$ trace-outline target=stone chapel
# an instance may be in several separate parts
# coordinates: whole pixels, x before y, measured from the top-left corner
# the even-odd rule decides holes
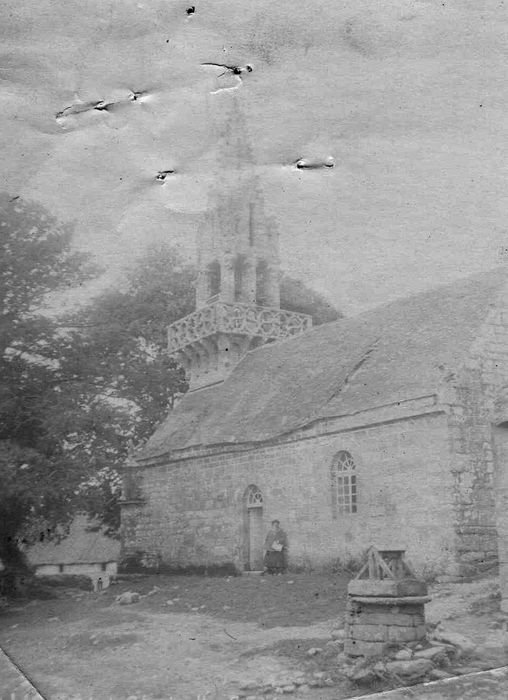
[[[240,572],[262,569],[264,536],[272,518],[278,518],[289,536],[289,566],[314,568],[359,556],[371,543],[381,549],[403,549],[420,573],[466,575],[491,568],[499,558],[503,567],[508,558],[508,480],[499,464],[508,453],[508,282],[505,269],[497,269],[380,306],[359,315],[312,328],[310,317],[280,309],[277,229],[264,212],[262,189],[243,136],[225,134],[220,176],[205,229],[200,234],[195,312],[168,327],[168,351],[186,367],[190,390],[126,466],[122,505],[122,559],[127,564],[163,570],[233,568]],[[498,537],[498,528],[504,528],[507,538]]]

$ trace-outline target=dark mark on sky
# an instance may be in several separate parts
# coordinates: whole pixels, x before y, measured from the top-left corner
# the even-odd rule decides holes
[[[93,102],[88,102],[75,104],[65,108],[61,111],[56,113],[56,119],[62,118],[71,114],[77,114],[93,109],[97,108],[97,106],[103,104],[103,101],[95,101]]]
[[[148,94],[147,90],[143,91],[132,91],[129,96],[130,101],[136,101]]]
[[[326,168],[333,168],[335,164],[333,156],[329,156],[324,159],[320,160],[311,159],[307,158],[302,158],[298,160],[294,163],[297,169],[317,169],[325,167]]]
[[[115,104],[112,102],[101,101],[94,106],[94,109],[98,111],[107,111]]]
[[[164,182],[166,179],[167,175],[172,174],[176,173],[175,172],[174,170],[163,170],[158,172],[155,179],[159,181]]]
[[[229,71],[235,75],[240,75],[246,72],[250,73],[253,69],[251,65],[239,66],[222,64],[218,63],[206,62],[201,64],[203,66],[209,66],[223,68],[226,70],[217,77],[220,77]]]
[[[219,87],[210,94],[215,94],[224,90],[233,90],[237,89],[243,85],[243,74],[252,72],[253,68],[249,63],[244,66],[210,62],[201,63],[201,66],[223,69],[221,73],[216,76],[219,83]],[[232,84],[231,78],[235,81]]]
[[[78,103],[68,106],[61,111],[57,112],[55,116],[57,120],[71,115],[83,113],[92,110],[103,112],[109,112],[113,111],[117,108],[121,108],[130,103],[139,101],[150,92],[148,91],[136,91],[132,90],[127,97],[117,100],[101,100],[90,102]]]

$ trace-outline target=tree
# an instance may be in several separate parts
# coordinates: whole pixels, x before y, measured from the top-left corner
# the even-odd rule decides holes
[[[47,293],[80,283],[94,273],[85,256],[72,250],[71,244],[72,230],[60,224],[39,205],[1,193],[0,198],[0,497],[0,558],[6,567],[22,566],[23,558],[17,545],[22,533],[42,515],[51,523],[64,522],[70,517],[70,504],[79,475],[66,467],[61,441],[49,428],[46,408],[55,398],[62,376],[58,359],[60,343],[54,322],[37,312]]]
[[[81,347],[73,360],[76,364],[76,373],[89,377],[96,390],[105,392],[114,399],[132,401],[144,414],[150,416],[140,437],[146,437],[154,420],[160,419],[160,413],[171,407],[173,400],[187,388],[182,370],[166,353],[166,332],[169,324],[192,311],[194,304],[194,290],[195,272],[192,266],[185,264],[175,250],[168,246],[160,245],[149,249],[128,268],[123,290],[109,289],[69,320],[72,328],[80,330]]]
[[[107,526],[110,535],[119,527],[120,468],[125,461],[130,446],[148,438],[173,405],[175,399],[187,390],[184,371],[166,352],[166,330],[168,325],[193,310],[195,272],[193,267],[185,263],[171,246],[157,245],[150,248],[127,269],[123,289],[109,289],[71,317],[61,321],[72,340],[62,364],[68,375],[76,378],[71,392],[82,391],[81,403],[90,405],[98,395],[103,398],[102,405],[113,413],[101,421],[102,441],[93,440],[90,431],[79,429],[69,438],[76,458],[93,462],[89,471],[91,475],[80,487],[80,496],[84,508]]]

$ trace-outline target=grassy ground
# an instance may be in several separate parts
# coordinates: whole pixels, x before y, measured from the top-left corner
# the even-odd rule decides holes
[[[0,617],[0,644],[46,696],[51,698],[124,699],[131,697],[189,699],[201,696],[221,700],[230,696],[242,682],[279,678],[301,669],[303,663],[310,674],[328,671],[338,652],[329,648],[317,657],[307,658],[306,651],[313,646],[325,646],[334,627],[342,623],[348,577],[334,575],[297,574],[283,576],[216,578],[188,576],[151,576],[122,581],[101,594],[57,589],[58,599],[19,603]],[[138,603],[126,607],[115,604],[115,597],[127,589],[143,595]],[[333,697],[324,690],[322,697]]]
[[[343,575],[293,574],[277,577],[244,576],[235,578],[212,578],[189,576],[150,576],[122,581],[101,594],[57,588],[58,599],[21,602],[0,615],[0,644],[48,699],[55,700],[142,700],[226,700],[247,684],[258,687],[304,676],[308,687],[293,694],[305,700],[336,700],[358,694],[362,691],[339,676],[337,669],[337,649],[331,642],[331,630],[342,625],[348,579]],[[495,579],[472,584],[442,585],[430,592],[434,599],[427,607],[427,619],[432,622],[443,621],[448,628],[469,635],[478,645],[478,657],[467,663],[481,669],[508,663],[507,632],[496,622],[499,606],[497,583]],[[117,605],[114,597],[127,590],[140,592],[140,602],[126,606]],[[310,657],[307,652],[314,647],[322,650]],[[362,690],[369,693],[380,688],[368,687]]]
[[[127,583],[122,582],[121,590],[134,588],[142,594],[149,593],[155,586],[162,589],[156,594],[174,602],[166,612],[187,612],[195,607],[209,615],[223,619],[244,622],[255,622],[263,627],[292,626],[307,625],[330,618],[331,614],[341,615],[344,611],[346,590],[349,576],[306,574],[288,574],[283,576],[272,576],[246,575],[239,577],[220,578],[189,576],[149,577]],[[151,601],[146,599],[140,603],[140,609],[153,609]]]

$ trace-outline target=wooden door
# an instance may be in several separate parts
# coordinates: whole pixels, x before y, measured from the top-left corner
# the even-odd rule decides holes
[[[262,507],[248,508],[249,548],[249,567],[251,571],[258,571],[263,570],[263,546],[264,542],[263,519],[263,511]]]

